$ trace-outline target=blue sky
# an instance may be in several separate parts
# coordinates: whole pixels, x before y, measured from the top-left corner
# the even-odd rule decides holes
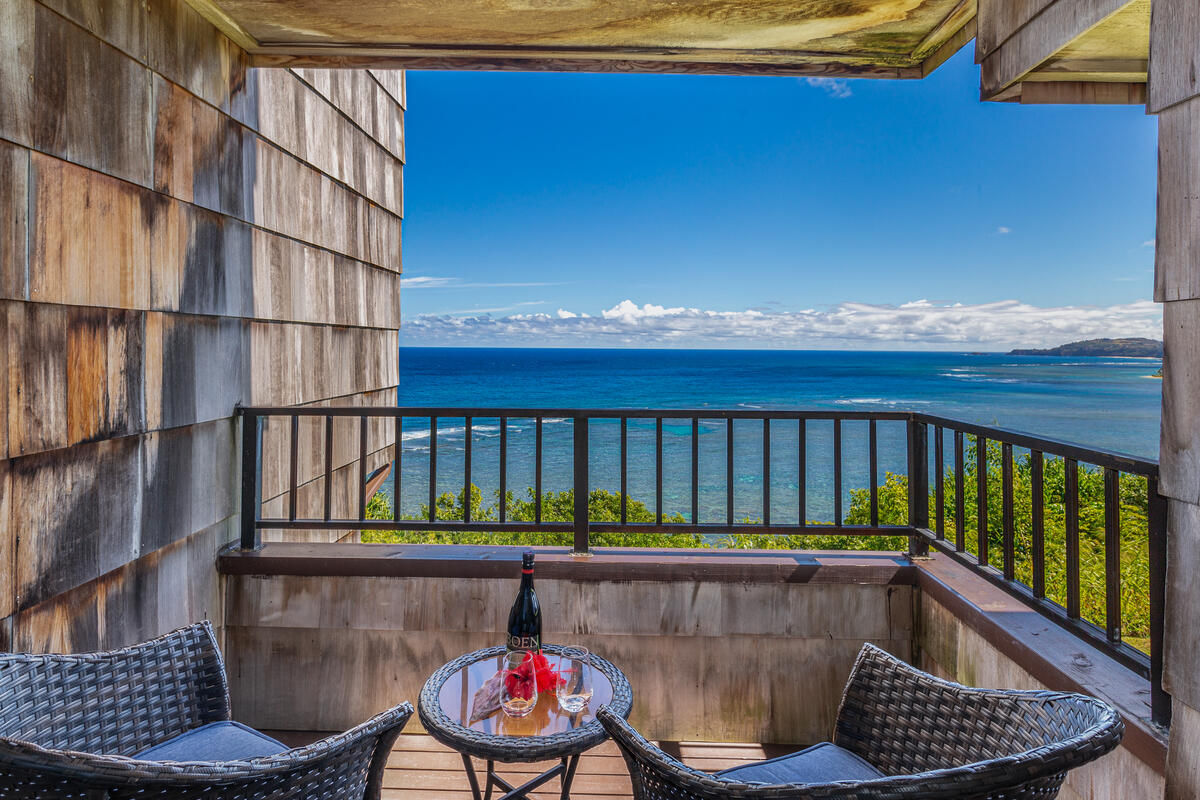
[[[1067,107],[980,103],[972,44],[923,81],[814,81],[795,78],[444,72],[409,72],[402,340],[405,344],[812,347],[986,349],[1093,335],[1152,335],[1162,327],[1151,303],[1157,124],[1139,107]]]

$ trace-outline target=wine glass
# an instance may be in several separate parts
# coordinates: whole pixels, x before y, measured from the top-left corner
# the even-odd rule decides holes
[[[522,651],[512,651],[504,655],[502,665],[502,675],[500,701],[504,713],[512,717],[520,718],[529,714],[537,704],[538,697],[536,673],[532,652]]]
[[[558,670],[557,697],[560,708],[570,713],[577,713],[586,709],[593,694],[592,667],[588,650],[583,647],[563,647],[558,659]]]

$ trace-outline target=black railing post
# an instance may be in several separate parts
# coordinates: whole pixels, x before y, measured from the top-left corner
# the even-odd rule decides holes
[[[1158,493],[1158,476],[1147,478],[1148,498],[1148,538],[1150,610],[1150,658],[1151,708],[1153,721],[1165,727],[1170,727],[1172,713],[1171,698],[1162,687],[1167,551],[1167,501]]]
[[[927,423],[910,418],[907,424],[909,526],[922,530],[929,528],[929,471]],[[909,555],[913,557],[925,557],[929,555],[928,539],[922,533],[914,533],[909,535]]]
[[[251,551],[261,549],[261,535],[257,525],[260,514],[260,487],[261,465],[260,440],[261,432],[261,417],[256,413],[239,410],[242,421],[241,503],[241,516],[240,545],[243,550]]]
[[[589,511],[589,422],[587,417],[577,416],[573,420],[574,435],[573,470],[574,538],[572,555],[581,556],[590,555],[589,530],[590,526]]]

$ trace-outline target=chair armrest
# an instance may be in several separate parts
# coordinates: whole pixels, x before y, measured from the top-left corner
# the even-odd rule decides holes
[[[268,796],[276,800],[287,800],[317,797],[341,800],[373,800],[379,796],[383,770],[393,742],[414,711],[410,703],[404,703],[377,715],[348,731],[275,755],[232,762],[154,762],[122,757],[49,750],[26,743],[0,739],[0,770],[11,775],[16,768],[51,785],[68,785],[107,792],[107,799],[145,797],[238,800]]]
[[[675,800],[708,800],[715,797],[734,797],[729,792],[730,787],[745,788],[748,784],[721,778],[685,765],[647,740],[623,718],[604,705],[597,712],[596,717],[619,747],[629,769],[635,798],[666,797],[668,793],[647,791],[647,786],[672,787],[668,795]]]

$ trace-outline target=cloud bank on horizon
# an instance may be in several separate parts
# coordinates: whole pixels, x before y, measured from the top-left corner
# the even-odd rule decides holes
[[[556,313],[516,314],[500,317],[483,314],[471,316],[423,315],[404,321],[401,331],[402,344],[413,346],[604,347],[680,348],[697,347],[752,349],[859,349],[992,350],[1020,347],[1049,347],[1080,339],[1130,337],[1162,338],[1162,309],[1149,299],[1105,307],[1087,306],[1038,307],[1014,300],[977,304],[938,305],[923,299],[894,306],[846,302],[822,310],[780,311],[763,310],[719,311],[636,303],[627,299],[596,315],[559,309]]]

